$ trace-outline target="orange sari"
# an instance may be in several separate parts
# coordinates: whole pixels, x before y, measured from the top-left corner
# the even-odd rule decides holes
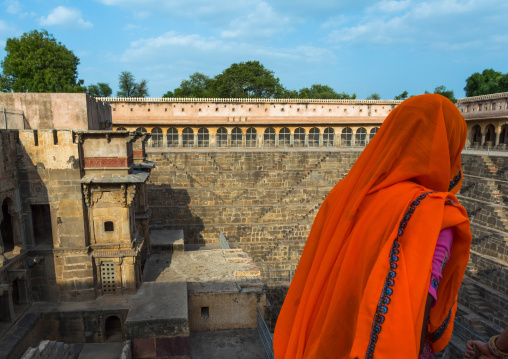
[[[458,109],[447,99],[439,95],[423,95],[409,98],[392,111],[345,178],[334,187],[323,203],[317,215],[277,322],[274,337],[275,359],[288,358],[417,358],[432,267],[432,260],[439,232],[445,228],[453,228],[454,236],[449,261],[444,268],[443,277],[438,288],[438,299],[429,316],[428,331],[434,352],[443,350],[451,336],[458,292],[468,260],[471,236],[467,214],[455,196],[462,183],[460,154],[466,139],[466,124]]]

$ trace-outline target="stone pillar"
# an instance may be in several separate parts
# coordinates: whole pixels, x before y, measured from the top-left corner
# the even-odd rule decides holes
[[[501,143],[499,143],[501,131],[501,127],[498,127],[495,135],[495,139],[494,146],[497,146]]]
[[[341,134],[342,128],[338,127],[336,128],[335,129],[335,135],[334,142],[334,146],[339,147],[341,146]]]
[[[0,321],[12,322],[15,316],[14,306],[12,296],[12,288],[9,284],[0,285]]]
[[[215,147],[216,145],[216,138],[217,128],[213,128],[209,129],[209,139],[210,147]]]
[[[481,135],[482,135],[481,144],[482,146],[486,144],[485,143],[486,132],[482,132]]]
[[[5,250],[4,249],[3,244],[3,240],[0,232],[0,267],[7,261],[6,257],[4,255]],[[0,218],[0,222],[1,224],[1,220]]]

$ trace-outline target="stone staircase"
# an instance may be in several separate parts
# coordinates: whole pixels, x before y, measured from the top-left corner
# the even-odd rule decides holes
[[[79,355],[83,348],[83,344],[66,344],[62,342],[53,341],[49,340],[43,340],[37,347],[33,348],[32,347],[28,348],[21,358],[22,359],[78,359]]]
[[[486,156],[463,155],[463,184],[460,192],[457,196],[460,202],[467,210],[471,224],[471,230],[473,237],[469,260],[458,298],[458,309],[455,320],[454,333],[448,349],[448,358],[458,358],[463,355],[465,341],[472,339],[479,339],[484,340],[495,334],[499,334],[508,324],[508,183],[504,169],[505,159]]]

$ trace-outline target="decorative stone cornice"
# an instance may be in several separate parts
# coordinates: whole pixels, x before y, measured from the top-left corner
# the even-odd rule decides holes
[[[135,242],[133,247],[129,249],[104,249],[106,250],[100,249],[93,249],[91,253],[90,253],[92,257],[97,258],[113,258],[132,257],[136,257],[140,252],[143,243],[142,239]]]
[[[508,98],[508,92],[500,92],[502,93],[497,93],[485,95],[477,96],[462,98],[457,100],[457,104],[463,103],[474,102],[497,99],[504,98]]]
[[[148,98],[130,97],[132,98],[114,97],[109,98],[101,97],[100,98],[96,98],[96,100],[108,102],[161,102],[176,103],[180,102],[195,103],[201,102],[204,103],[305,103],[329,103],[352,104],[362,104],[366,105],[371,104],[383,104],[396,105],[400,104],[403,100],[376,100],[354,99],[289,99],[257,98]]]

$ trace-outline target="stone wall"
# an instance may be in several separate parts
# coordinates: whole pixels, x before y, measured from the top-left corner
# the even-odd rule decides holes
[[[87,240],[86,210],[83,203],[81,184],[81,169],[78,145],[71,131],[43,130],[33,131],[32,130],[19,131],[18,159],[19,187],[22,199],[24,228],[27,247],[34,255],[45,259],[32,267],[32,283],[36,300],[45,301],[70,301],[95,299],[94,278],[91,259],[86,252]],[[47,205],[49,213],[47,238],[38,238],[34,226],[35,206]]]
[[[115,316],[120,319],[122,327],[122,336],[121,340],[125,340],[124,325],[128,310],[128,306],[116,304],[116,308],[70,308],[54,307],[43,304],[29,309],[9,331],[0,338],[0,358],[16,359],[21,357],[28,347],[38,347],[40,340],[48,340],[69,343],[101,343],[106,342],[106,320],[111,316]]]
[[[99,130],[111,128],[111,108],[109,104],[104,102],[98,101],[86,94],[54,93],[0,93],[0,109],[5,108],[8,110],[23,111],[24,127],[18,127],[16,128],[35,129],[82,129]]]
[[[148,159],[157,163],[156,169],[152,171],[147,188],[148,201],[152,212],[152,228],[184,229],[186,243],[202,244],[219,242],[219,230],[224,233],[230,244],[239,246],[249,252],[255,260],[273,264],[277,269],[291,269],[297,263],[317,211],[324,198],[337,182],[344,177],[358,156],[359,152],[323,151],[284,151],[171,152],[148,152]]]

